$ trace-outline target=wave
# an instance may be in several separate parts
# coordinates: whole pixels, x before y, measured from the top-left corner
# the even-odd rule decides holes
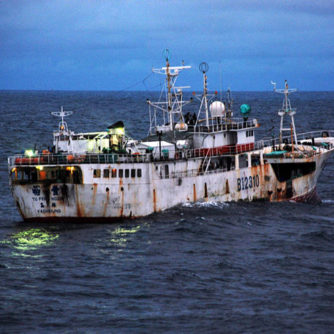
[[[228,203],[216,201],[208,201],[206,202],[191,202],[183,203],[182,205],[183,207],[196,208],[201,207],[201,208],[205,207],[209,207],[224,208],[229,206],[230,204]]]
[[[334,204],[334,200],[332,199],[322,199],[322,203],[327,204]]]

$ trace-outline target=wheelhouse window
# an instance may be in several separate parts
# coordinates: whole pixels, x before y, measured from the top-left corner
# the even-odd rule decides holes
[[[137,176],[138,178],[142,177],[142,170],[141,169],[137,169]]]
[[[247,130],[246,133],[246,137],[252,137],[254,134],[253,130]]]
[[[94,169],[93,173],[93,177],[96,178],[100,178],[101,176],[101,170],[99,169]]]
[[[129,169],[125,169],[125,178],[129,178]]]
[[[136,170],[135,169],[131,169],[131,178],[134,178],[136,175]]]
[[[169,178],[169,166],[167,165],[165,165],[165,178]]]
[[[11,170],[11,179],[14,184],[30,184],[35,183],[40,184],[63,183],[82,184],[82,172],[80,167],[74,166],[60,166],[54,167],[36,166],[34,167],[16,167]]]
[[[109,178],[109,169],[104,169],[103,172],[103,177],[105,178]]]
[[[112,170],[112,178],[116,178],[117,176],[117,170],[118,169],[114,168]]]
[[[123,178],[123,169],[119,169],[119,173],[118,171],[119,175],[119,178]]]

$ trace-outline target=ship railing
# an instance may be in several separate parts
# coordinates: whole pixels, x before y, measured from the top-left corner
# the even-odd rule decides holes
[[[307,142],[310,144],[314,144],[312,139],[319,138],[324,138],[324,140],[328,137],[334,137],[334,130],[315,130],[317,131],[313,131],[297,134],[297,144],[305,144],[303,143]],[[255,142],[254,149],[257,150],[261,149],[265,147],[278,147],[278,146],[287,144],[289,145],[293,142],[295,145],[294,139],[291,135],[287,135],[280,138],[279,137],[257,141]]]
[[[8,158],[9,166],[18,165],[72,165],[81,164],[128,163],[136,163],[153,162],[173,160],[185,160],[191,158],[198,158],[220,156],[233,156],[233,155],[254,150],[254,143],[248,143],[250,144],[236,145],[231,145],[220,148],[209,148],[185,149],[177,150],[173,157],[155,154],[150,153],[140,154],[97,154],[93,153],[81,154],[38,154],[33,156],[19,155],[15,155]]]
[[[256,119],[250,120],[245,120],[241,118],[235,118],[225,121],[224,119],[221,123],[217,122],[216,124],[210,124],[209,126],[203,125],[198,125],[194,127],[194,132],[197,133],[205,133],[223,131],[238,130],[240,129],[253,128],[257,126],[257,121]]]
[[[181,154],[181,158],[186,158],[186,159],[199,157],[203,157],[226,156],[234,156],[232,155],[253,151],[254,149],[254,143],[245,143],[247,144],[228,145],[220,147],[210,148],[206,148],[188,149],[190,150],[185,149],[180,152]]]
[[[139,163],[157,161],[165,161],[177,159],[202,158],[208,155],[212,157],[217,156],[231,156],[238,154],[250,152],[259,150],[265,147],[280,147],[280,144],[291,144],[293,138],[290,136],[285,136],[281,138],[276,138],[261,140],[254,143],[236,145],[232,145],[216,148],[181,149],[176,151],[173,158],[162,156],[161,158],[151,153],[141,154],[105,154],[101,153],[73,154],[40,154],[32,156],[20,155],[15,155],[8,158],[9,166],[18,165],[63,165],[86,164],[117,163]],[[313,138],[319,138],[334,137],[334,130],[319,130],[298,134],[297,137],[298,145],[306,142],[313,146]]]
[[[89,153],[87,154],[39,154],[31,156],[23,155],[15,155],[8,158],[9,165],[62,165],[85,164],[90,164],[113,163],[131,163],[146,162],[151,160],[149,154],[138,154],[133,155],[125,154],[99,154]]]

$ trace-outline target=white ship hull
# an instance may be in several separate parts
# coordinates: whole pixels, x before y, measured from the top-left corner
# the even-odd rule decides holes
[[[59,183],[45,184],[41,183],[19,184],[12,184],[12,192],[20,212],[24,220],[87,220],[92,221],[128,217],[134,218],[144,216],[170,208],[183,203],[212,200],[224,202],[266,200],[271,201],[298,200],[310,200],[315,198],[317,180],[331,151],[329,150],[307,159],[273,159],[270,164],[262,159],[260,165],[241,168],[237,166],[230,170],[218,169],[201,172],[201,166],[203,158],[145,163],[119,164],[80,164],[84,180],[82,184]],[[280,182],[277,177],[272,166],[273,163],[314,163],[314,171],[302,176],[296,175],[288,180]],[[94,178],[93,170],[120,169],[141,169],[141,177],[122,177]],[[168,175],[166,169],[168,165]]]

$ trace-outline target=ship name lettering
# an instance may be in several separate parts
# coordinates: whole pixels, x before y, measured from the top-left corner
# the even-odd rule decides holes
[[[37,210],[38,213],[61,213],[61,210],[59,209],[40,209],[42,210]]]
[[[44,197],[37,197],[33,196],[32,199],[34,201],[44,201],[47,199]]]

